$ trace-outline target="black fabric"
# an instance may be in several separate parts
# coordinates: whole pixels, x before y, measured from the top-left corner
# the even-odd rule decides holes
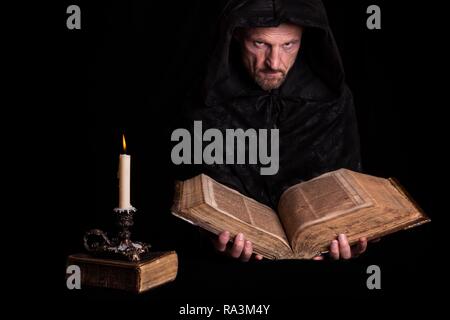
[[[216,40],[208,65],[202,88],[193,91],[184,108],[184,126],[192,131],[193,120],[202,120],[204,130],[209,128],[226,129],[267,129],[278,128],[280,136],[280,160],[278,174],[266,176],[260,174],[260,164],[187,165],[179,169],[178,178],[185,179],[202,172],[227,185],[263,203],[275,208],[282,192],[291,185],[310,179],[328,171],[344,168],[360,171],[361,167],[357,126],[351,92],[345,83],[343,68],[337,47],[329,27],[325,10],[321,0],[250,0],[246,1],[229,1],[223,10],[218,26]],[[238,45],[233,38],[233,32],[239,27],[264,27],[277,26],[285,21],[305,27],[301,47],[296,61],[280,88],[269,92],[261,89],[248,75],[241,64]]]

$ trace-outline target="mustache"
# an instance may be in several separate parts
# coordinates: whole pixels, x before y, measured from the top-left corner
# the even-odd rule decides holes
[[[265,69],[260,69],[259,72],[272,74],[276,73],[280,73],[284,76],[285,75],[285,71],[280,69],[275,69],[267,68],[263,68]]]

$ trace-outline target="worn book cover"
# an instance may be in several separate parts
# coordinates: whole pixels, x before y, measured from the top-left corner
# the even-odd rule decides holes
[[[178,258],[176,252],[171,251],[165,252],[155,252],[150,254],[143,260],[136,262],[108,259],[104,259],[85,254],[76,254],[68,256],[67,265],[76,265],[80,267],[81,277],[81,285],[91,287],[99,287],[123,290],[138,293],[146,291],[172,281],[176,279],[178,268]]]

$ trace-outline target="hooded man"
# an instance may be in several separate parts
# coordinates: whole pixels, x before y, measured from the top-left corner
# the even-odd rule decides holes
[[[201,172],[255,200],[275,208],[282,192],[292,185],[313,178],[326,172],[342,168],[360,171],[361,167],[357,126],[351,93],[344,80],[344,71],[338,50],[327,20],[325,9],[321,0],[230,0],[222,12],[215,45],[207,67],[203,94],[193,95],[185,109],[186,128],[192,129],[193,121],[202,121],[203,129],[214,128],[223,132],[227,129],[279,129],[279,169],[274,175],[261,175],[262,164],[228,164],[192,165],[180,177],[186,179]],[[230,234],[225,230],[213,241],[216,249],[242,261],[248,261],[252,255],[252,243],[239,233],[230,245]],[[365,251],[367,244],[366,239],[361,239],[357,245],[351,248],[344,234],[330,244],[330,257],[348,259]],[[256,254],[255,259],[263,258]]]

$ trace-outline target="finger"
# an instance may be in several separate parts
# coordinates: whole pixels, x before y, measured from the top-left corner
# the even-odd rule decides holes
[[[361,238],[357,244],[356,246],[352,247],[352,256],[357,256],[361,254],[366,251],[367,247],[367,239],[365,238]]]
[[[317,256],[312,259],[318,261],[324,260],[324,257],[321,255]]]
[[[339,245],[339,249],[340,255],[342,259],[350,259],[351,257],[351,249],[346,236],[344,235],[346,234],[339,234],[338,239]]]
[[[339,249],[339,245],[337,240],[333,240],[331,243],[330,248],[330,255],[332,259],[337,260],[339,259],[340,255]]]
[[[240,258],[241,261],[246,262],[250,260],[253,250],[252,244],[249,240],[245,241],[244,247],[241,255]]]
[[[256,260],[262,260],[263,258],[263,256],[259,254],[257,254],[254,256]]]
[[[220,233],[218,237],[215,239],[214,243],[215,249],[221,252],[224,252],[230,239],[230,235],[228,231],[223,231],[225,232]]]
[[[238,233],[238,234],[235,238],[233,245],[230,251],[230,255],[234,258],[238,258],[241,256],[243,248],[244,248],[244,236],[242,233]]]

